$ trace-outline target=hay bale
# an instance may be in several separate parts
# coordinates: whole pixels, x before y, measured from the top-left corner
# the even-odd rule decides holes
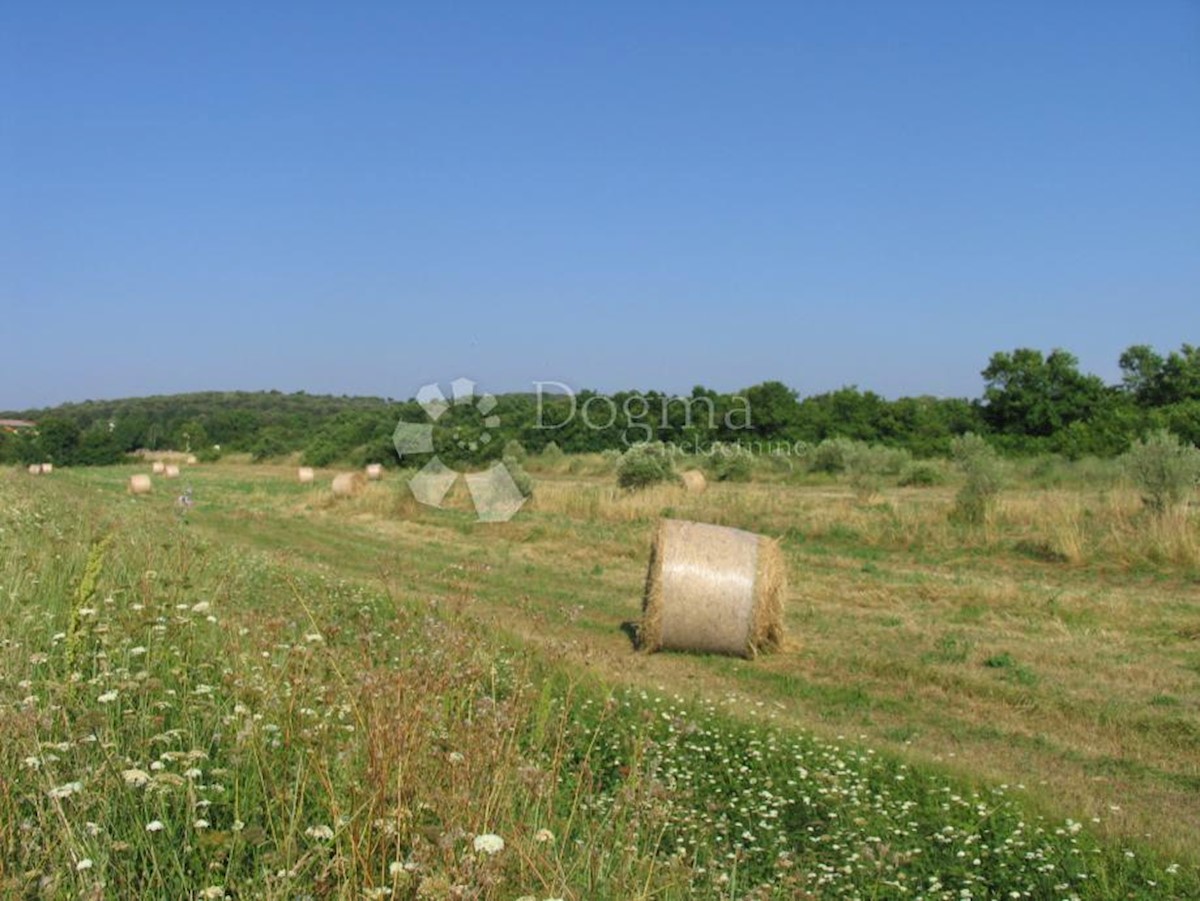
[[[381,480],[383,472],[383,468],[381,464],[375,463],[366,465],[366,473],[368,480],[375,481]]]
[[[365,488],[366,480],[362,472],[353,472],[341,473],[334,477],[332,484],[332,490],[335,497],[352,497],[358,495]]]
[[[167,464],[162,474],[164,478],[173,479],[180,477],[180,469],[178,465],[172,464]]]
[[[705,491],[707,487],[707,481],[703,473],[695,468],[681,473],[681,478],[684,488],[689,492],[699,493]]]
[[[128,484],[128,493],[135,495],[147,494],[151,492],[152,484],[150,476],[143,474],[136,474],[130,477]]]
[[[198,458],[194,455],[189,455],[186,459],[186,463],[189,465],[196,465],[198,462]]]
[[[152,464],[152,474],[159,475],[163,475],[165,468],[165,464],[161,461],[154,461]]]
[[[782,640],[782,605],[786,582],[785,568],[777,543],[770,538],[738,529],[666,518],[660,523],[653,542],[646,581],[639,645],[648,652],[663,649],[722,653],[750,658],[778,647]]]
[[[315,472],[313,468],[309,467],[300,467],[298,470],[298,481],[302,484],[310,484],[314,482],[315,478]]]
[[[42,467],[38,464],[30,464],[27,469],[28,474],[33,475],[40,475],[42,472]]]
[[[42,474],[51,474],[54,468],[52,463],[48,462],[43,462],[40,467]]]

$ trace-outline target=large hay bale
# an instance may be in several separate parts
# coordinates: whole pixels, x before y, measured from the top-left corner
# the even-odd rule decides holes
[[[363,473],[355,471],[338,474],[332,481],[332,491],[335,497],[352,497],[357,495],[365,488],[366,480]]]
[[[152,461],[152,474],[159,475],[163,475],[165,468],[165,463],[161,461]]]
[[[381,464],[375,463],[371,463],[366,466],[366,475],[369,480],[373,481],[377,481],[381,480],[383,473],[383,468]]]
[[[646,581],[639,645],[648,652],[663,649],[722,653],[750,658],[778,647],[782,640],[782,609],[786,583],[785,567],[777,543],[770,538],[738,529],[666,518],[660,523],[653,542]]]
[[[172,464],[166,464],[162,475],[168,479],[174,479],[180,477],[180,469],[178,465]]]
[[[150,476],[145,474],[136,474],[130,477],[128,484],[128,493],[136,495],[147,494],[151,492],[152,484]]]
[[[30,464],[27,469],[28,474],[33,475],[38,475],[42,474],[42,467],[38,464]]]
[[[697,493],[705,491],[707,487],[707,481],[703,473],[700,470],[693,469],[682,472],[680,477],[684,487],[687,491]]]
[[[298,470],[298,481],[302,484],[310,484],[314,482],[315,478],[315,472],[313,468],[309,467],[300,467]]]
[[[198,462],[198,458],[194,455],[188,455],[185,462],[189,465],[196,465]]]
[[[40,465],[41,473],[44,474],[51,474],[53,471],[53,464],[49,462],[45,462]]]

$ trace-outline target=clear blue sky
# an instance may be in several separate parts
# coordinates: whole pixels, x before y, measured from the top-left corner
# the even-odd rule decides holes
[[[808,394],[852,383],[885,394],[978,395],[988,355],[1018,346],[1070,348],[1088,369],[1115,381],[1117,355],[1132,342],[1169,349],[1200,340],[1200,3],[1194,1],[882,2],[378,3],[4,3],[0,17],[0,409],[183,390],[264,388],[410,397],[423,382],[470,376],[490,390],[523,390],[536,378],[598,388],[734,389],[771,378]]]

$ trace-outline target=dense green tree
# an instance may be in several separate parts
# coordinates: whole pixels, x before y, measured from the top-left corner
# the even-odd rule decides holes
[[[1133,345],[1123,352],[1119,361],[1123,376],[1123,387],[1143,407],[1163,407],[1200,399],[1200,348],[1184,342],[1179,351],[1172,352],[1164,358],[1147,345]]]
[[[43,460],[61,465],[74,464],[82,429],[73,419],[62,416],[52,416],[38,421],[36,446]]]
[[[800,421],[800,405],[795,391],[778,381],[768,381],[749,388],[743,393],[749,406],[751,427],[756,437],[765,441],[788,440]]]
[[[1075,422],[1088,419],[1101,406],[1106,394],[1105,386],[1097,376],[1080,373],[1076,357],[1064,350],[1056,349],[1046,356],[1036,349],[1020,348],[1010,353],[1000,352],[993,355],[982,373],[985,382],[983,418],[995,432],[1038,438],[1049,436]]]

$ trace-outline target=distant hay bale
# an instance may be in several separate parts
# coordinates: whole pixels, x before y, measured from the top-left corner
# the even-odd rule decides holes
[[[198,462],[198,458],[194,455],[189,455],[186,459],[186,463],[189,465],[196,465]]]
[[[162,475],[168,479],[174,479],[180,477],[180,469],[178,465],[172,464],[166,464]]]
[[[298,470],[298,481],[302,484],[310,484],[314,482],[315,478],[315,472],[313,468],[309,467],[300,467]]]
[[[29,475],[39,475],[42,473],[42,469],[41,465],[37,464],[30,464],[27,469]]]
[[[156,475],[163,475],[165,468],[165,464],[161,461],[153,461],[152,464],[152,473]]]
[[[147,494],[151,492],[152,484],[150,476],[145,474],[136,474],[130,477],[128,484],[128,493],[136,495]]]
[[[366,480],[362,472],[355,472],[339,473],[332,481],[332,491],[335,497],[352,497],[357,495],[365,488]]]
[[[53,471],[53,464],[49,462],[45,462],[40,465],[41,473],[44,474],[51,474]]]
[[[375,481],[381,480],[383,473],[383,468],[381,464],[375,463],[366,465],[366,475],[368,480]]]
[[[660,524],[653,541],[646,581],[640,641],[643,650],[682,650],[729,654],[748,658],[776,649],[782,642],[783,599],[786,583],[785,567],[776,541],[744,530],[665,518]]]
[[[707,487],[707,481],[704,475],[700,470],[693,469],[682,472],[680,477],[684,487],[687,491],[697,493],[705,491]]]

